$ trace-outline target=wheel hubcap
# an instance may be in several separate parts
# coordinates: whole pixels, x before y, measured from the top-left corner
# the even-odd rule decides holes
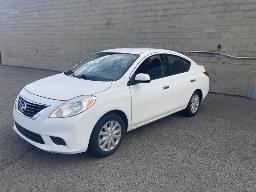
[[[191,112],[193,113],[196,113],[199,107],[200,101],[199,97],[196,93],[195,96],[194,94],[191,100],[191,106],[190,104],[191,108]]]
[[[99,132],[99,137],[98,142],[101,149],[101,150],[106,151],[110,151],[114,149],[118,144],[120,142],[121,136],[121,125],[116,121],[109,121],[102,127],[100,133]]]

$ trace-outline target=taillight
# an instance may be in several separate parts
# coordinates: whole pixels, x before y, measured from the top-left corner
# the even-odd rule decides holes
[[[207,76],[209,77],[209,73],[205,70],[203,73]]]

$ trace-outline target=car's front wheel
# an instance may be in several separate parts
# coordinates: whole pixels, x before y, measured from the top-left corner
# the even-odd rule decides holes
[[[125,124],[123,119],[118,115],[114,113],[113,113],[105,115],[101,118],[95,126],[91,135],[89,146],[89,150],[95,155],[97,156],[104,157],[112,154],[117,150],[120,145],[124,135],[125,131]]]
[[[196,115],[197,111],[198,112],[200,105],[201,99],[199,91],[195,91],[191,97],[189,102],[185,110],[183,111],[185,115],[189,116],[193,116]]]

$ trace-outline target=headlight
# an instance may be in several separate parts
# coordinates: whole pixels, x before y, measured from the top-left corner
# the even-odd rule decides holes
[[[59,106],[50,116],[52,118],[62,118],[74,116],[84,111],[89,108],[95,103],[96,99],[96,97],[90,96],[79,96],[68,101]]]

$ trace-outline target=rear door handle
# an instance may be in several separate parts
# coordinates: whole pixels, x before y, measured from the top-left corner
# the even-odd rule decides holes
[[[194,79],[190,80],[190,82],[195,82],[196,80],[197,79]]]
[[[163,89],[164,90],[169,88],[169,86],[163,86],[162,90]]]

